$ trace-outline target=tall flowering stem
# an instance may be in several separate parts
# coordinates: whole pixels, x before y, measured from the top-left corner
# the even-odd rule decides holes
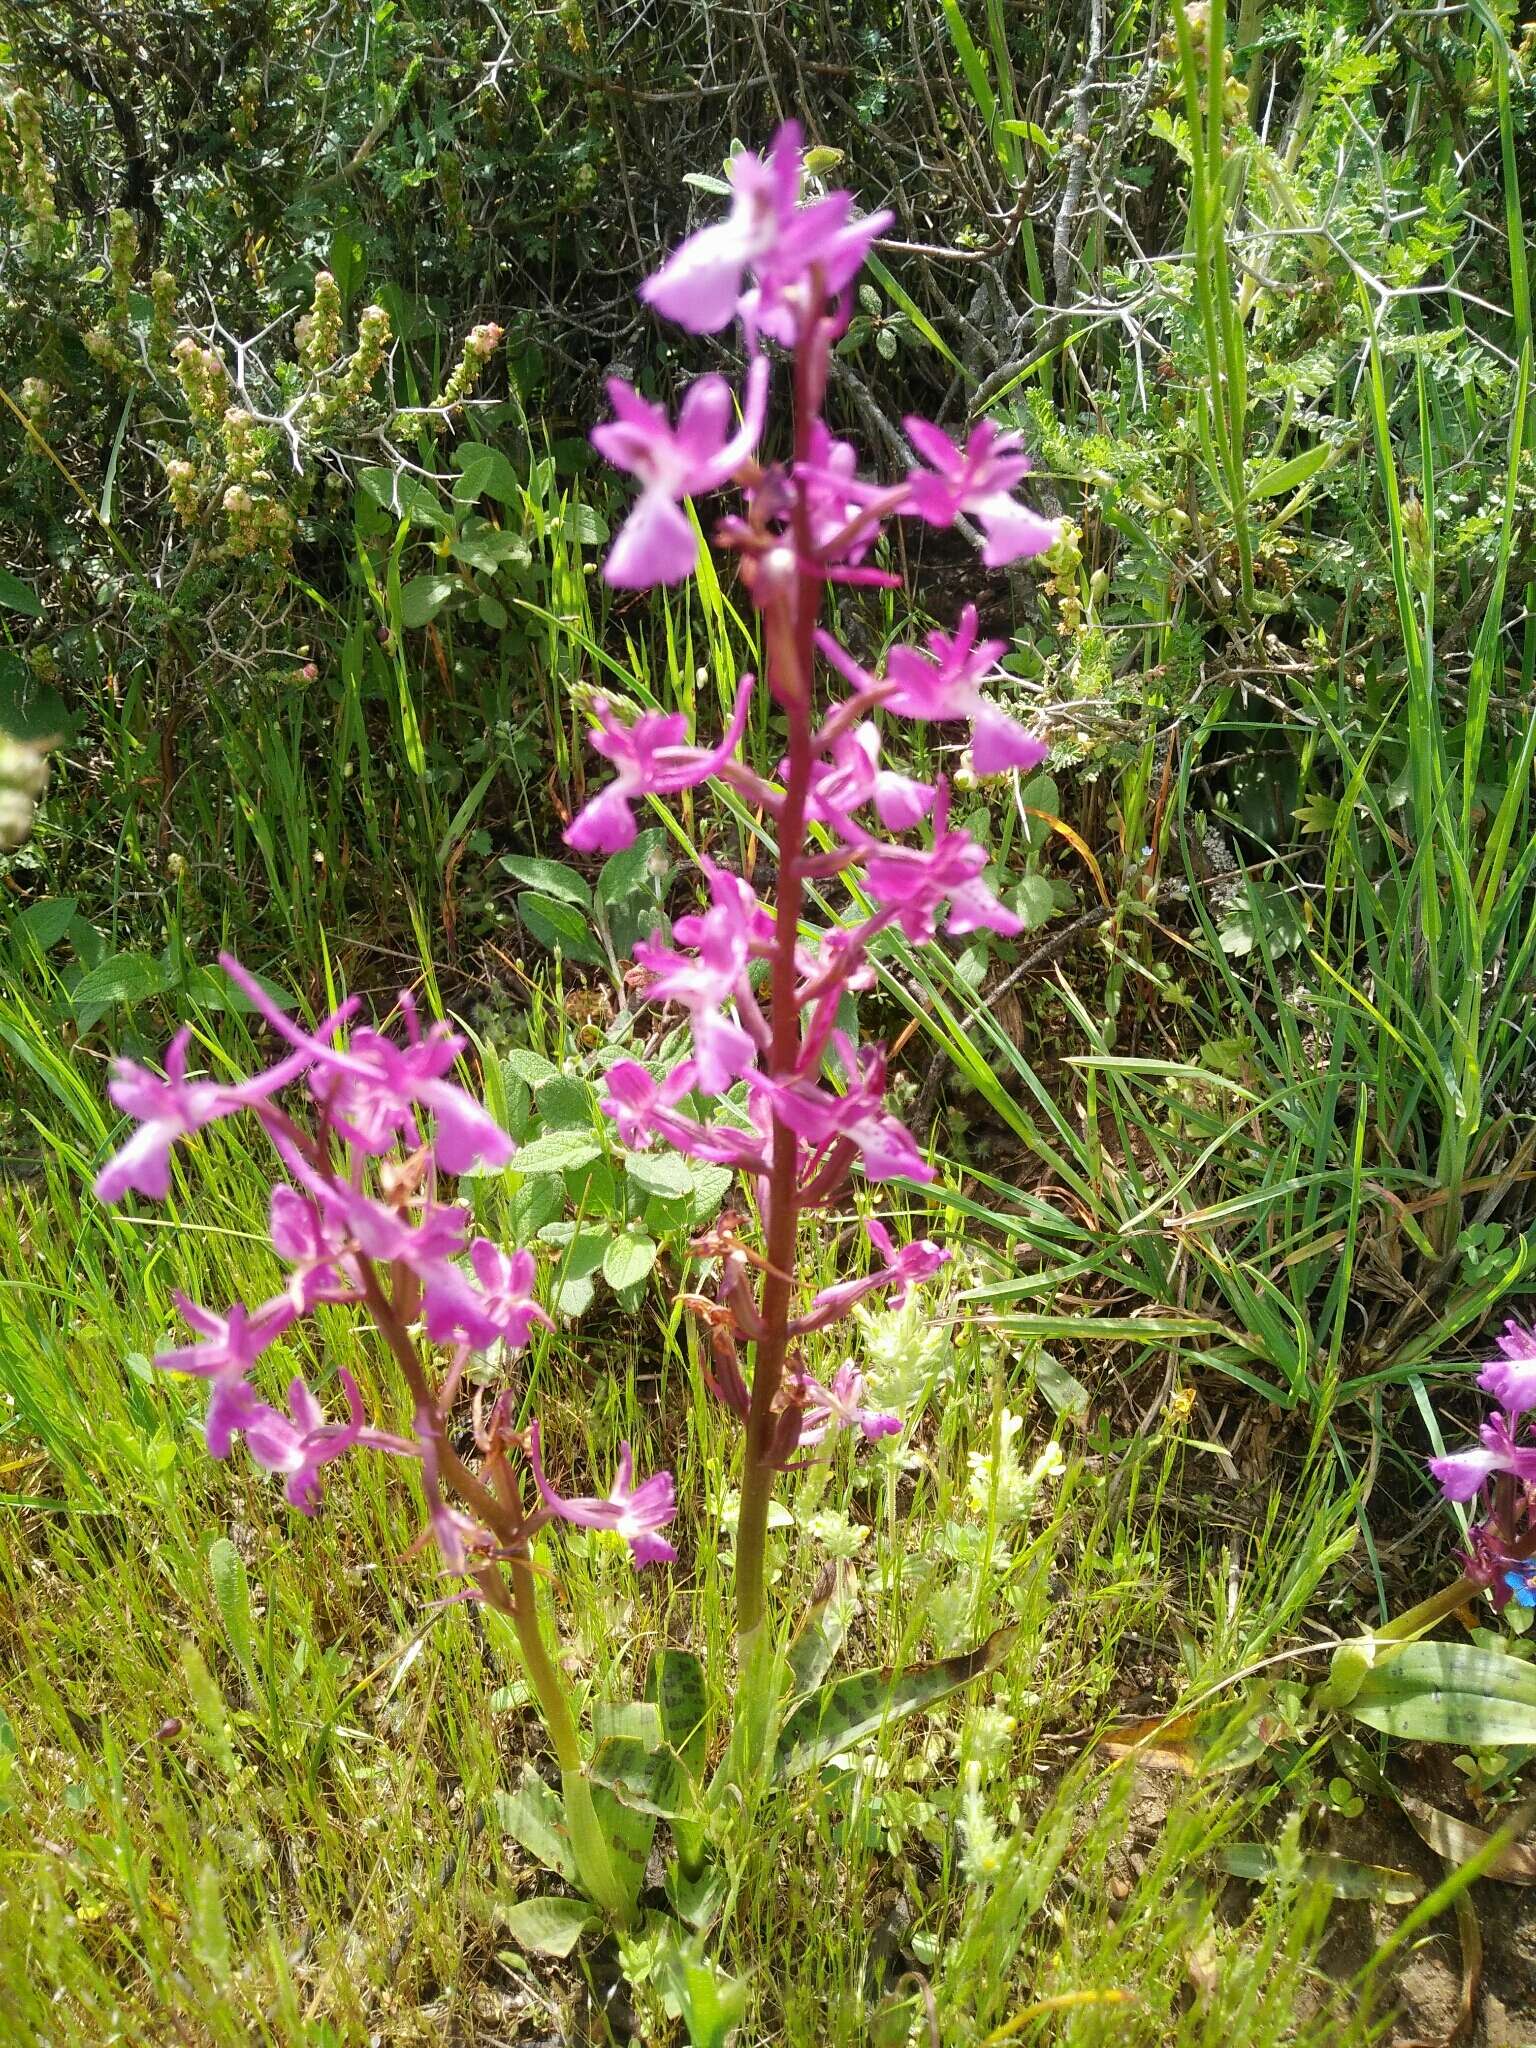
[[[286,1047],[268,1070],[231,1084],[188,1078],[189,1034],[173,1041],[160,1076],[129,1061],[118,1061],[110,1093],[138,1128],[98,1175],[96,1192],[106,1201],[169,1193],[172,1148],[214,1122],[245,1114],[262,1125],[282,1171],[270,1190],[269,1227],[274,1257],[289,1270],[282,1286],[264,1304],[213,1311],[178,1295],[178,1306],[196,1341],[162,1350],[155,1364],[208,1382],[207,1448],[226,1459],[240,1438],[257,1466],[282,1477],[288,1503],[311,1515],[321,1506],[324,1468],[358,1447],[414,1462],[420,1474],[426,1531],[459,1596],[483,1601],[509,1618],[560,1769],[572,1854],[588,1896],[619,1922],[632,1917],[633,1901],[619,1879],[583,1767],[582,1744],[564,1681],[539,1625],[532,1542],[557,1520],[619,1533],[639,1564],[675,1555],[659,1531],[673,1519],[673,1482],[664,1472],[636,1487],[626,1444],[615,1486],[605,1498],[562,1498],[547,1481],[536,1420],[517,1429],[511,1393],[468,1395],[464,1369],[477,1352],[492,1366],[523,1347],[536,1324],[549,1321],[534,1297],[534,1257],[469,1235],[469,1210],[440,1198],[443,1179],[512,1160],[512,1140],[450,1076],[464,1042],[441,1026],[422,1033],[409,994],[400,996],[405,1042],[362,1028],[341,1039],[356,1006],[348,1003],[311,1034],[297,1028],[235,959],[222,965]],[[302,1374],[290,1380],[286,1408],[270,1402],[256,1384],[264,1358],[321,1308],[357,1311],[371,1323],[398,1367],[410,1421],[405,1434],[368,1422],[360,1389],[345,1368],[336,1373],[348,1420],[332,1422]],[[301,1084],[309,1092],[308,1116],[294,1099]]]
[[[1049,547],[1057,531],[1011,495],[1028,466],[1015,436],[983,421],[959,444],[931,422],[907,422],[919,462],[891,484],[860,477],[853,447],[833,436],[824,415],[831,351],[847,327],[854,281],[888,214],[855,217],[849,193],[807,194],[799,130],[786,123],[764,156],[743,152],[732,161],[730,217],[693,235],[641,289],[654,308],[698,334],[740,323],[749,361],[738,409],[715,374],[684,395],[677,422],[619,381],[609,385],[616,419],[593,432],[599,450],[638,479],[642,492],[604,567],[609,582],[628,589],[684,580],[696,567],[697,543],[681,502],[736,483],[742,506],[715,527],[714,547],[733,556],[760,618],[765,684],[784,725],[783,757],[772,774],[739,758],[748,677],[728,733],[715,749],[688,744],[683,719],[649,714],[627,727],[599,700],[594,745],[620,772],[573,820],[566,837],[578,850],[615,852],[635,839],[634,804],[720,777],[773,821],[779,866],[771,900],[706,860],[711,909],[677,923],[675,950],[655,938],[636,950],[654,1000],[683,1003],[692,1020],[693,1054],[660,1079],[629,1060],[610,1069],[606,1104],[628,1146],[661,1141],[741,1168],[759,1216],[761,1251],[748,1246],[733,1215],[697,1247],[715,1266],[714,1294],[688,1298],[707,1328],[714,1392],[744,1425],[744,1458],[735,1554],[738,1633],[744,1647],[759,1643],[766,1618],[767,1528],[776,1478],[802,1452],[842,1426],[876,1437],[902,1425],[865,1405],[860,1377],[846,1365],[827,1389],[808,1375],[800,1340],[839,1321],[864,1294],[887,1288],[899,1299],[949,1256],[926,1239],[896,1250],[881,1224],[868,1226],[880,1267],[804,1300],[797,1269],[802,1220],[844,1199],[851,1178],[928,1180],[932,1169],[884,1100],[885,1049],[856,1043],[838,1024],[843,996],[871,984],[874,947],[893,928],[918,945],[983,927],[1010,934],[1021,924],[983,881],[983,849],[948,824],[949,792],[882,767],[878,714],[970,726],[973,770],[992,775],[1038,764],[1045,748],[984,693],[1004,644],[978,638],[974,607],[922,649],[895,648],[881,676],[869,675],[821,624],[828,584],[896,585],[898,579],[869,561],[885,523],[902,516],[945,527],[966,512],[982,527],[986,562],[1006,563]],[[806,929],[808,885],[854,878],[874,908],[819,932]],[[787,460],[761,461],[775,349],[788,356],[792,419]],[[749,1124],[701,1121],[683,1108],[690,1097],[723,1097],[744,1083]],[[823,705],[818,667],[846,692]],[[767,1015],[750,969],[766,967]]]

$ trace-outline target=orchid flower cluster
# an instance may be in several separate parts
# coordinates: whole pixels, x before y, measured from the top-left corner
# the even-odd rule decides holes
[[[1511,1320],[1498,1340],[1499,1356],[1484,1366],[1477,1385],[1493,1399],[1493,1412],[1480,1428],[1478,1447],[1429,1460],[1430,1469],[1450,1503],[1461,1505],[1478,1503],[1482,1517],[1469,1528],[1465,1565],[1468,1578],[1487,1588],[1497,1609],[1512,1601],[1524,1609],[1536,1609],[1536,1334]]]
[[[746,1642],[764,1623],[765,1537],[774,1477],[839,1425],[875,1438],[902,1425],[865,1404],[862,1377],[847,1364],[826,1384],[810,1375],[803,1344],[877,1289],[899,1304],[949,1256],[927,1239],[897,1248],[879,1223],[868,1225],[876,1270],[801,1299],[795,1277],[800,1220],[844,1202],[855,1169],[870,1181],[931,1179],[919,1145],[887,1104],[885,1047],[854,1042],[843,999],[872,985],[877,945],[893,930],[918,946],[983,929],[1012,935],[1022,924],[987,885],[983,847],[951,823],[947,781],[921,782],[884,764],[881,717],[969,727],[971,768],[982,777],[1038,765],[1046,748],[987,693],[1006,643],[980,635],[975,606],[921,647],[897,646],[874,675],[821,624],[828,584],[895,587],[900,580],[874,560],[883,529],[897,517],[948,528],[965,514],[981,529],[983,562],[996,567],[1045,551],[1058,532],[1013,495],[1028,466],[1017,435],[984,420],[960,444],[921,418],[905,422],[915,459],[905,477],[887,484],[860,476],[855,450],[824,419],[832,349],[849,324],[854,281],[889,214],[855,216],[848,192],[808,196],[799,128],[789,122],[762,156],[744,151],[731,160],[729,217],[692,235],[640,289],[649,305],[696,335],[740,324],[748,362],[738,399],[723,376],[703,375],[683,395],[676,419],[618,379],[608,385],[615,418],[592,433],[599,452],[639,481],[640,493],[603,565],[609,584],[636,589],[684,581],[698,564],[698,534],[684,502],[735,484],[741,500],[713,529],[759,614],[765,683],[783,733],[783,758],[766,774],[741,757],[753,676],[744,677],[718,744],[693,744],[683,716],[646,713],[628,724],[605,698],[595,699],[593,744],[617,774],[572,820],[565,837],[577,851],[612,854],[634,843],[637,805],[719,778],[755,809],[777,846],[777,886],[770,904],[743,877],[704,859],[709,907],[635,949],[648,998],[688,1012],[692,1052],[662,1077],[630,1058],[608,1068],[603,1106],[629,1149],[663,1141],[689,1156],[738,1168],[751,1189],[762,1245],[748,1246],[732,1213],[695,1248],[713,1264],[713,1292],[686,1297],[708,1332],[711,1390],[745,1425],[745,1461],[736,1544],[738,1631]],[[848,883],[855,902],[847,920],[809,926],[809,891]],[[782,460],[764,453],[774,377],[788,383],[790,425]],[[843,694],[824,702],[817,659]],[[708,1121],[689,1107],[702,1097],[722,1104]]]
[[[341,1039],[358,1006],[350,999],[309,1033],[294,1024],[255,978],[226,954],[220,964],[286,1048],[268,1069],[232,1084],[188,1077],[189,1031],[176,1035],[159,1075],[127,1059],[116,1062],[110,1097],[138,1128],[98,1175],[96,1191],[105,1202],[168,1196],[172,1147],[218,1121],[245,1114],[261,1124],[282,1170],[269,1195],[269,1237],[287,1277],[266,1302],[215,1309],[175,1296],[194,1341],[161,1351],[154,1364],[208,1384],[205,1441],[213,1457],[227,1459],[238,1438],[259,1467],[282,1477],[288,1502],[306,1514],[319,1506],[324,1468],[359,1447],[414,1461],[420,1471],[429,1532],[449,1573],[468,1577],[467,1596],[491,1602],[513,1619],[563,1765],[574,1769],[580,1756],[559,1678],[537,1634],[530,1543],[552,1521],[618,1532],[639,1564],[676,1556],[660,1532],[674,1517],[674,1481],[663,1471],[636,1485],[629,1445],[620,1446],[618,1475],[607,1496],[566,1498],[545,1476],[538,1420],[518,1429],[511,1390],[472,1403],[478,1470],[461,1456],[454,1413],[472,1355],[504,1356],[525,1346],[535,1325],[549,1320],[534,1298],[534,1256],[470,1234],[469,1208],[443,1199],[443,1179],[507,1165],[516,1148],[494,1119],[450,1077],[465,1041],[441,1024],[423,1032],[409,992],[398,998],[405,1042],[365,1027]],[[332,1420],[302,1373],[291,1380],[283,1406],[259,1394],[252,1378],[265,1354],[322,1307],[365,1310],[399,1364],[412,1402],[412,1432],[405,1436],[370,1424],[356,1379],[343,1367],[334,1376],[347,1416]],[[301,1121],[290,1092],[306,1083],[312,1114]],[[448,1353],[440,1378],[428,1363],[434,1346]]]

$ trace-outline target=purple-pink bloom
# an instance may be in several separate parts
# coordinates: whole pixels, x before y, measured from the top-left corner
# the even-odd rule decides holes
[[[478,1351],[500,1342],[519,1350],[525,1345],[535,1322],[553,1327],[534,1296],[535,1260],[528,1250],[508,1252],[484,1237],[474,1240],[469,1253],[474,1281],[459,1267],[446,1262],[426,1271],[422,1299],[426,1334],[431,1342],[461,1341]]]
[[[895,501],[891,489],[859,478],[854,444],[835,438],[819,416],[809,428],[805,459],[795,464],[794,477],[802,487],[814,558],[821,565],[846,565],[839,581],[874,581],[895,587],[901,579],[880,570],[861,575],[849,573],[863,558],[880,531],[879,507],[890,508]]]
[[[613,853],[632,845],[637,830],[632,807],[642,796],[668,794],[695,787],[717,774],[735,752],[744,728],[753,677],[743,676],[727,730],[716,748],[704,749],[687,743],[687,721],[684,714],[645,712],[630,726],[617,720],[606,697],[592,700],[599,725],[590,736],[593,748],[616,766],[617,778],[582,808],[565,831],[565,842],[579,851]]]
[[[307,1516],[315,1512],[320,1501],[320,1469],[358,1443],[364,1436],[364,1411],[360,1392],[351,1374],[343,1368],[337,1372],[350,1411],[346,1424],[327,1424],[323,1409],[301,1376],[294,1377],[289,1388],[290,1416],[262,1403],[261,1412],[244,1425],[247,1450],[264,1470],[285,1475],[285,1498]]]
[[[967,720],[972,723],[972,760],[977,775],[990,776],[1012,769],[1033,769],[1045,756],[1047,747],[983,696],[979,684],[992,673],[1007,643],[997,639],[977,640],[978,616],[974,603],[965,606],[952,636],[937,630],[927,636],[928,655],[908,646],[893,647],[887,659],[885,707],[919,721]]]
[[[418,1446],[431,1535],[438,1547],[446,1572],[461,1575],[497,1547],[489,1531],[447,1500],[442,1492],[437,1441],[434,1427],[435,1417],[417,1417]]]
[[[813,822],[822,822],[842,831],[853,811],[872,801],[881,824],[888,830],[906,831],[931,812],[937,788],[879,766],[880,744],[878,730],[868,719],[833,740],[830,759],[817,764],[812,773],[806,815]]]
[[[847,1313],[852,1306],[871,1292],[889,1287],[889,1305],[898,1308],[904,1305],[913,1287],[929,1279],[951,1259],[950,1252],[929,1239],[914,1240],[897,1249],[884,1225],[872,1218],[864,1224],[869,1239],[881,1258],[881,1267],[863,1277],[835,1284],[814,1294],[808,1314],[798,1321],[802,1330],[819,1329]]]
[[[675,1486],[670,1472],[660,1471],[636,1487],[633,1483],[633,1460],[629,1442],[620,1443],[617,1476],[608,1496],[563,1498],[548,1485],[542,1466],[539,1423],[535,1420],[527,1430],[528,1460],[544,1507],[550,1516],[590,1529],[617,1531],[629,1545],[635,1564],[675,1560],[675,1547],[655,1532],[672,1522],[675,1512]]]
[[[713,900],[708,912],[678,918],[673,932],[694,957],[654,941],[636,944],[633,958],[653,976],[645,992],[655,1002],[675,1002],[689,1009],[692,1026],[696,1085],[709,1096],[722,1093],[754,1063],[758,1045],[741,1023],[725,1015],[723,1005],[731,1000],[751,1001],[745,978],[750,959],[772,942],[773,926],[749,884],[705,858],[702,862]]]
[[[313,1055],[287,1060],[262,1075],[234,1085],[185,1079],[191,1028],[179,1029],[165,1053],[163,1077],[126,1058],[116,1059],[107,1092],[114,1105],[141,1126],[111,1158],[95,1179],[95,1192],[102,1201],[116,1204],[130,1189],[159,1200],[169,1191],[169,1155],[174,1142],[268,1097],[301,1073]],[[335,1029],[346,1013],[338,1012],[321,1030]]]
[[[763,1135],[723,1124],[704,1124],[676,1110],[675,1105],[694,1088],[697,1077],[694,1061],[682,1062],[659,1084],[639,1062],[619,1060],[606,1070],[599,1106],[614,1121],[621,1143],[630,1150],[644,1150],[659,1138],[683,1154],[709,1162],[761,1171],[765,1164]]]
[[[370,1155],[389,1151],[402,1133],[411,1145],[421,1142],[413,1107],[424,1106],[434,1117],[433,1157],[442,1171],[457,1175],[479,1166],[494,1168],[507,1164],[516,1150],[512,1140],[466,1090],[446,1079],[466,1041],[439,1022],[423,1036],[410,992],[402,991],[398,1001],[406,1023],[407,1044],[403,1047],[373,1029],[359,1030],[345,1050],[305,1033],[280,1011],[255,979],[230,954],[220,954],[220,965],[274,1029],[304,1055],[315,1097],[340,1135]]]
[[[910,472],[905,508],[931,525],[948,527],[962,511],[975,518],[985,533],[982,561],[991,568],[1045,552],[1059,538],[1059,523],[1043,519],[1009,495],[1030,467],[1017,432],[1000,430],[992,420],[983,420],[972,426],[963,451],[937,426],[913,415],[904,422],[910,440],[927,467]]]
[[[153,1361],[158,1368],[204,1378],[217,1379],[232,1375],[244,1376],[268,1347],[296,1318],[296,1311],[286,1297],[278,1297],[253,1313],[237,1302],[224,1314],[204,1308],[179,1291],[173,1291],[172,1297],[184,1321],[198,1334],[198,1342],[161,1351]]]
[[[317,1304],[349,1302],[357,1298],[358,1282],[354,1264],[347,1255],[345,1237],[335,1226],[328,1226],[317,1205],[284,1182],[273,1186],[269,1206],[269,1236],[278,1255],[293,1267],[285,1294],[297,1314],[305,1315]]]
[[[1514,1441],[1507,1419],[1501,1413],[1487,1420],[1480,1428],[1481,1448],[1429,1459],[1429,1468],[1450,1502],[1463,1503],[1473,1500],[1490,1477],[1508,1472],[1524,1483],[1536,1482],[1536,1446],[1519,1447]]]
[[[799,1376],[798,1387],[805,1401],[799,1440],[801,1447],[817,1446],[831,1433],[843,1428],[858,1427],[867,1441],[901,1433],[901,1417],[864,1406],[865,1378],[849,1361],[836,1371],[830,1388],[808,1376]]]
[[[247,1429],[267,1411],[249,1384],[246,1376],[263,1352],[296,1318],[297,1311],[287,1297],[278,1297],[253,1314],[237,1302],[225,1315],[204,1308],[176,1290],[172,1296],[184,1321],[198,1334],[198,1342],[161,1351],[154,1358],[155,1367],[212,1381],[204,1426],[205,1442],[210,1455],[221,1460],[229,1455],[234,1436]]]
[[[617,418],[594,429],[590,438],[605,459],[638,478],[643,488],[604,563],[603,578],[617,588],[642,588],[681,581],[693,571],[697,554],[696,534],[679,501],[719,489],[752,453],[762,432],[769,365],[763,356],[750,365],[739,428],[731,387],[723,377],[711,373],[692,384],[684,397],[675,429],[660,406],[646,400],[620,379],[609,380],[608,392]]]
[[[777,130],[766,157],[742,150],[726,166],[733,199],[728,219],[695,232],[639,290],[654,310],[696,333],[718,331],[740,310],[750,337],[761,331],[788,346],[794,345],[814,274],[823,296],[835,296],[853,279],[875,239],[893,219],[884,210],[854,221],[851,195],[841,191],[801,206],[802,138],[798,123],[789,120]],[[748,271],[756,279],[756,290],[744,291]]]
[[[1502,1410],[1514,1419],[1536,1408],[1536,1335],[1510,1319],[1497,1342],[1502,1356],[1486,1364],[1478,1380],[1479,1387],[1490,1394]]]
[[[884,1105],[885,1058],[882,1047],[870,1044],[856,1050],[845,1033],[833,1032],[830,1037],[849,1082],[846,1093],[839,1096],[806,1075],[786,1082],[754,1071],[748,1078],[749,1088],[777,1117],[818,1152],[840,1139],[859,1153],[865,1174],[872,1179],[901,1178],[925,1182],[934,1178],[934,1169],[923,1159],[910,1132]]]
[[[440,1263],[463,1251],[471,1211],[465,1206],[440,1204],[429,1200],[421,1202],[415,1212],[376,1200],[359,1189],[336,1183],[321,1193],[322,1201],[367,1258],[385,1264],[402,1264],[423,1278],[434,1272]]]
[[[872,843],[865,862],[865,882],[870,894],[911,942],[928,944],[935,936],[938,912],[947,900],[949,907],[944,929],[954,937],[982,928],[1013,936],[1023,929],[1023,921],[1004,907],[981,877],[988,860],[983,848],[963,830],[948,830],[949,799],[947,785],[941,787],[934,809],[934,834],[931,846],[923,849]]]

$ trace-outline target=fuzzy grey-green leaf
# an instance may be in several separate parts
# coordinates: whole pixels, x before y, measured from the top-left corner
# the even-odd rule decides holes
[[[218,1537],[211,1543],[208,1554],[208,1566],[214,1597],[231,1650],[254,1685],[255,1679],[248,1580],[244,1563],[234,1545],[228,1538]]]

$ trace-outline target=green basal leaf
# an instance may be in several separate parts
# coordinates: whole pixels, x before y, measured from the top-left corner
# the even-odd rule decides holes
[[[698,1938],[684,1942],[675,1929],[666,1929],[655,1963],[656,1978],[681,2019],[691,2048],[723,2048],[743,2018],[748,2000],[748,1987],[744,1980],[732,1978],[704,1954]]]
[[[619,1882],[630,1901],[637,1899],[644,1882],[657,1821],[654,1813],[624,1803],[606,1786],[593,1781],[590,1793]]]
[[[584,1900],[550,1895],[520,1901],[503,1912],[500,1918],[507,1931],[520,1946],[532,1952],[558,1958],[570,1955],[586,1931],[599,1925],[591,1908]]]
[[[1001,1628],[971,1652],[900,1672],[871,1670],[849,1676],[811,1695],[791,1714],[781,1730],[775,1753],[775,1776],[783,1781],[820,1765],[890,1723],[923,1710],[999,1666],[1017,1634],[1016,1624]]]
[[[1469,1643],[1426,1641],[1411,1642],[1400,1649],[1378,1642],[1374,1667],[1363,1680],[1360,1693],[1375,1699],[1404,1697],[1431,1690],[1458,1691],[1517,1702],[1536,1708],[1536,1665],[1509,1654]]]
[[[666,1152],[627,1153],[623,1162],[629,1181],[649,1194],[669,1199],[692,1198],[695,1185],[693,1175],[688,1163],[675,1153]]]
[[[77,1010],[99,1008],[117,1003],[136,1003],[165,993],[171,985],[171,976],[161,960],[145,953],[123,952],[109,957],[77,980],[70,999]]]
[[[651,1748],[635,1737],[614,1736],[598,1745],[588,1770],[594,1785],[605,1787],[625,1806],[647,1814],[670,1819],[690,1814],[696,1804],[696,1787],[680,1758],[667,1746]]]
[[[457,579],[445,576],[421,575],[412,578],[402,585],[400,595],[400,622],[409,629],[419,629],[431,621],[460,586]]]
[[[502,1064],[530,1088],[536,1090],[558,1074],[558,1068],[543,1056],[526,1048],[514,1047],[502,1055]]]
[[[407,474],[383,467],[369,467],[360,472],[359,481],[363,490],[380,505],[397,517],[447,530],[451,524],[435,492],[428,484]]]
[[[615,1701],[599,1699],[592,1703],[591,1716],[594,1739],[598,1744],[620,1737],[637,1742],[646,1750],[657,1748],[663,1740],[662,1724],[656,1703],[648,1699]]]
[[[208,1568],[215,1601],[232,1653],[254,1685],[255,1669],[252,1648],[251,1608],[246,1568],[238,1551],[229,1539],[218,1536],[209,1547]]]
[[[1383,1699],[1369,1698],[1364,1687],[1346,1711],[1376,1731],[1408,1740],[1449,1743],[1470,1748],[1536,1744],[1536,1705],[1468,1693],[1452,1692],[1427,1692]]]
[[[493,1815],[501,1831],[515,1840],[528,1855],[569,1882],[576,1883],[576,1867],[565,1829],[564,1813],[559,1796],[526,1764],[521,1783],[513,1793],[497,1792],[492,1795]]]
[[[1327,1684],[1328,1704],[1343,1709],[1355,1697],[1374,1664],[1376,1646],[1372,1643],[1347,1642],[1341,1645],[1332,1656]]]
[[[536,1099],[540,1118],[547,1129],[580,1129],[591,1132],[596,1111],[596,1096],[590,1085],[574,1075],[555,1074],[537,1088]]]
[[[36,619],[43,617],[43,604],[32,587],[10,572],[0,569],[0,606],[19,614]]]
[[[808,1693],[821,1685],[841,1649],[856,1608],[856,1573],[845,1559],[827,1564],[788,1652],[789,1693],[792,1698]]]
[[[583,1129],[546,1130],[517,1150],[512,1163],[517,1172],[524,1175],[559,1173],[584,1166],[602,1155],[601,1144],[589,1125]]]
[[[596,893],[598,902],[607,909],[641,892],[655,900],[658,884],[667,870],[666,852],[669,836],[658,827],[639,832],[631,845],[608,858],[599,875]]]
[[[1297,1874],[1303,1883],[1319,1886],[1337,1898],[1362,1898],[1395,1905],[1412,1903],[1423,1895],[1424,1884],[1410,1872],[1393,1867],[1369,1865],[1329,1853],[1315,1852],[1301,1855]],[[1283,1854],[1266,1843],[1230,1843],[1217,1851],[1218,1864],[1231,1875],[1250,1882],[1264,1882],[1286,1868]]]
[[[664,1739],[695,1778],[702,1777],[707,1757],[708,1737],[708,1694],[703,1664],[695,1652],[670,1647],[660,1650],[652,1661],[648,1690],[654,1693]]]
[[[679,1859],[669,1864],[665,1879],[667,1898],[678,1918],[691,1928],[702,1931],[717,1921],[729,1901],[731,1888],[729,1873],[717,1863],[705,1864],[701,1860],[687,1867],[680,1853]],[[673,1822],[674,1838],[688,1824]]]

